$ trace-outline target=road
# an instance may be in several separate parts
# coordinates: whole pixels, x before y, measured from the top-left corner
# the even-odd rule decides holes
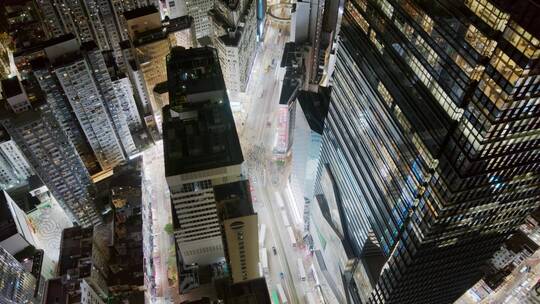
[[[270,291],[275,290],[276,283],[281,283],[288,295],[289,303],[305,303],[304,294],[314,290],[313,282],[309,279],[306,283],[300,280],[297,262],[298,258],[302,259],[305,265],[310,265],[310,258],[307,254],[306,249],[301,248],[299,243],[297,247],[293,247],[282,215],[282,210],[286,212],[289,223],[293,223],[292,212],[287,206],[291,206],[290,198],[283,189],[286,189],[287,175],[285,170],[279,170],[274,160],[272,153],[276,133],[278,101],[281,88],[276,71],[281,60],[284,45],[288,38],[289,32],[287,24],[270,22],[267,31],[264,42],[256,59],[246,95],[251,97],[245,107],[247,114],[244,120],[238,123],[240,137],[249,176],[253,186],[255,201],[254,206],[259,218],[259,223],[265,224],[267,228],[267,237],[265,241],[265,247],[268,253],[270,273],[267,277],[267,282]],[[277,194],[283,198],[285,209],[280,208],[277,204]],[[297,242],[301,242],[300,235],[297,230]],[[274,245],[278,254],[274,255],[272,251]],[[274,60],[274,67],[267,68]],[[280,278],[280,273],[284,273],[284,279]]]

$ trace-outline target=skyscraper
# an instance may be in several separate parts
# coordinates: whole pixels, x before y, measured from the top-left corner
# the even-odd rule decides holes
[[[324,130],[316,193],[327,202],[331,220],[342,233],[358,259],[356,263],[346,263],[339,269],[351,279],[345,284],[354,299],[366,303],[451,303],[480,278],[482,266],[529,212],[537,207],[540,200],[538,149],[539,104],[536,97],[538,93],[538,60],[540,53],[539,8],[535,1],[470,0],[460,1],[387,1],[353,0],[345,4],[329,111]]]
[[[39,89],[31,85],[23,86],[15,77],[1,81],[6,94],[0,112],[0,121],[15,142],[19,146],[25,157],[53,195],[73,221],[77,221],[84,226],[92,225],[101,221],[95,209],[89,192],[92,186],[89,174],[72,144],[66,136],[50,109]]]
[[[217,213],[213,187],[222,184],[241,180],[241,166],[243,158],[216,51],[211,48],[199,48],[185,49],[177,47],[172,49],[167,61],[170,104],[163,109],[163,136],[166,179],[171,193],[174,232],[180,259],[185,264],[207,265],[223,260],[224,256],[220,226]]]
[[[211,31],[210,36],[213,42],[214,47],[217,49],[224,78],[226,84],[227,90],[237,92],[245,92],[256,53],[257,39],[257,3],[253,0],[217,0],[209,14],[211,21]]]

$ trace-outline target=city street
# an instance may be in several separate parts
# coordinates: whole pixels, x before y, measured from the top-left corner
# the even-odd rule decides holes
[[[299,231],[295,226],[296,242],[293,246],[285,221],[291,223],[295,222],[291,216],[289,196],[286,195],[286,171],[278,168],[272,154],[276,131],[278,102],[281,88],[277,71],[281,60],[284,44],[288,41],[289,27],[287,23],[268,20],[264,42],[260,44],[246,93],[229,94],[231,99],[240,98],[244,114],[235,113],[236,121],[245,160],[244,166],[248,173],[254,192],[254,207],[259,216],[259,223],[266,225],[267,234],[264,245],[268,253],[269,272],[266,278],[271,293],[276,291],[276,284],[281,283],[290,303],[305,303],[305,294],[314,291],[313,280],[309,278],[305,281],[300,280],[297,259],[301,258],[305,265],[309,265],[310,261]],[[153,259],[155,267],[156,303],[180,303],[177,286],[169,286],[168,261],[174,241],[164,229],[165,225],[171,222],[171,209],[168,189],[164,174],[163,149],[162,141],[143,152],[144,199],[146,204],[151,203],[152,209]],[[282,198],[284,208],[277,205],[278,195]],[[273,253],[272,247],[276,248],[277,255]],[[283,213],[287,214],[287,219],[283,219]],[[307,266],[304,272],[309,273]]]

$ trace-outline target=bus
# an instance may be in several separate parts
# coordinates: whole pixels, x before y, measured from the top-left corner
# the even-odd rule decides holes
[[[272,303],[275,304],[280,304],[279,298],[278,294],[276,290],[273,290],[272,293]]]
[[[259,235],[259,248],[265,247],[264,246],[265,239],[266,233],[266,226],[265,224],[261,224],[260,226]]]
[[[288,302],[288,301],[282,286],[279,282],[276,286],[277,292],[279,296],[279,298],[282,304],[287,304]]]
[[[305,281],[306,279],[306,273],[304,267],[303,262],[301,258],[298,258],[297,261],[298,270],[299,274],[300,280]]]
[[[281,211],[283,222],[284,222],[284,226],[286,227],[290,226],[290,223],[288,219],[288,216],[285,210],[283,210]]]
[[[268,274],[268,259],[267,252],[266,248],[261,248],[259,252],[260,264],[261,262],[262,270],[264,275]]]
[[[294,232],[292,228],[292,227],[288,226],[290,227],[287,227],[287,231],[290,239],[290,241],[293,247],[296,247],[296,240]]]

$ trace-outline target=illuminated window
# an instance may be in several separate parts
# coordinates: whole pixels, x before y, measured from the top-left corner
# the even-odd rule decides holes
[[[364,33],[368,34],[369,29],[369,25],[367,21],[365,19],[352,3],[353,2],[349,2],[347,3],[348,9],[353,18],[360,27],[364,32]]]
[[[503,37],[508,41],[521,52],[526,56],[531,59],[535,59],[540,57],[540,50],[539,48],[540,42],[538,38],[534,37],[520,26],[514,22],[510,22],[510,26],[506,28],[504,32]]]
[[[500,49],[496,49],[495,53],[490,62],[492,66],[512,84],[515,84],[517,80],[521,77],[523,73],[523,69],[518,66],[511,58]]]
[[[496,46],[496,42],[487,38],[484,34],[471,24],[469,27],[465,36],[465,40],[480,54],[484,56],[490,56]]]
[[[375,31],[371,30],[370,33],[370,39],[376,47],[378,51],[382,54],[384,46],[378,39],[376,35]]]
[[[386,0],[378,0],[377,2],[379,6],[385,15],[390,19],[392,18],[393,13],[394,9],[392,5]]]
[[[430,35],[431,35],[433,28],[433,21],[426,13],[423,18],[421,23],[422,27],[425,31],[427,33]]]
[[[509,19],[509,14],[503,12],[497,8],[491,3],[487,0],[466,0],[465,3],[471,10],[475,14],[485,22],[491,27],[496,30],[502,31],[506,25]]]
[[[389,107],[393,102],[393,98],[392,97],[382,82],[379,82],[377,88],[378,91]]]

